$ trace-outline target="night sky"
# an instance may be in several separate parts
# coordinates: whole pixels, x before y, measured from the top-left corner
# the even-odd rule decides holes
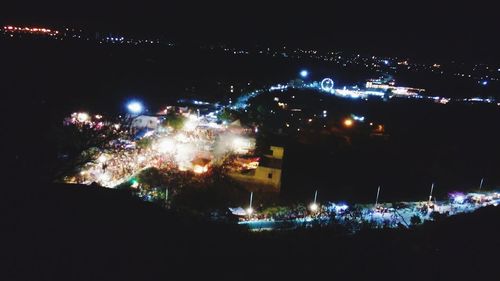
[[[382,54],[426,56],[464,59],[478,59],[485,62],[499,62],[497,51],[500,46],[496,37],[498,24],[494,4],[477,1],[465,5],[457,1],[255,1],[110,1],[71,1],[30,1],[3,3],[0,13],[0,24],[65,24],[95,30],[161,35],[181,41],[200,42],[225,42],[239,44],[259,43],[269,45],[290,45],[328,49],[342,48],[357,51],[376,52]]]

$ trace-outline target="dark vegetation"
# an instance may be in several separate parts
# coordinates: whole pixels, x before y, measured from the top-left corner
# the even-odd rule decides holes
[[[222,280],[236,278],[246,280],[277,278],[337,278],[383,280],[477,280],[494,275],[498,246],[499,212],[497,208],[482,209],[476,213],[444,219],[409,230],[367,230],[353,236],[341,236],[333,229],[310,229],[292,232],[248,233],[232,225],[219,225],[177,215],[148,203],[142,202],[125,192],[84,186],[38,185],[36,189],[25,189],[2,203],[8,211],[2,213],[3,223],[2,254],[8,258],[2,265],[9,280],[156,280],[168,278],[183,280],[197,280],[201,277]]]

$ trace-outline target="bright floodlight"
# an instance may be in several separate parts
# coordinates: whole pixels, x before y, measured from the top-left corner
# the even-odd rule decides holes
[[[319,207],[317,203],[312,203],[309,207],[312,212],[314,212],[318,211]]]
[[[127,106],[128,110],[132,113],[133,113],[137,114],[142,112],[143,111],[143,107],[141,103],[140,102],[132,101],[134,102],[130,102]]]
[[[306,78],[308,75],[309,74],[307,70],[303,70],[300,72],[300,76],[303,78]]]
[[[246,209],[246,213],[249,215],[251,215],[253,212],[254,211],[253,208],[250,207]]]

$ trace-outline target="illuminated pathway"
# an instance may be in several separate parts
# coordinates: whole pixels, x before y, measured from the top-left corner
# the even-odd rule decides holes
[[[326,226],[334,222],[346,227],[347,230],[354,233],[360,230],[362,226],[367,224],[371,227],[376,228],[389,228],[406,227],[423,222],[433,220],[433,213],[438,213],[447,216],[452,216],[457,214],[474,212],[480,208],[488,206],[498,206],[500,203],[500,192],[482,192],[480,193],[456,194],[451,194],[449,200],[436,202],[429,205],[428,202],[401,202],[398,208],[394,207],[390,204],[379,204],[374,209],[374,204],[362,205],[353,205],[351,208],[344,204],[327,203],[321,206],[319,211],[315,212],[310,210],[304,215],[297,215],[287,219],[275,219],[271,218],[263,219],[258,219],[258,213],[253,213],[250,218],[246,217],[241,219],[238,224],[245,226],[251,231],[274,230],[281,230],[302,228],[306,228],[318,225]],[[418,222],[412,222],[412,218],[417,219]]]
[[[267,91],[271,92],[276,91],[283,91],[290,88],[295,89],[306,89],[315,90],[341,98],[360,99],[366,99],[370,97],[383,99],[385,95],[385,91],[378,91],[370,89],[360,90],[361,89],[335,88],[333,82],[330,78],[325,78],[320,82],[314,81],[310,83],[305,83],[300,86],[291,86],[287,84],[279,84],[272,86],[267,89],[263,89],[257,90],[241,95],[234,104],[230,106],[233,109],[243,109],[247,107],[248,100]],[[485,99],[476,97],[455,99],[447,97],[403,93],[399,93],[404,91],[400,90],[390,96],[390,98],[397,97],[418,100],[428,100],[438,102],[445,105],[451,101],[465,103],[479,103],[496,104],[500,107],[500,102],[498,102],[492,98],[487,98]]]

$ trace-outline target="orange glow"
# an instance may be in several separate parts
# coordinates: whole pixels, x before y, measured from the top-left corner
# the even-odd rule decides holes
[[[201,174],[206,172],[208,171],[208,167],[206,166],[195,165],[193,168],[193,172],[197,174]]]
[[[345,127],[352,127],[354,123],[352,119],[348,118],[349,119],[345,119],[343,123]]]

